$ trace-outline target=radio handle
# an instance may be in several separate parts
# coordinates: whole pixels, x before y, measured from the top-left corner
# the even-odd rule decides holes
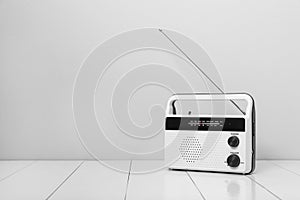
[[[181,100],[228,100],[232,102],[241,110],[238,106],[234,101],[235,100],[245,100],[247,103],[246,110],[242,112],[246,118],[252,117],[251,116],[252,112],[251,110],[253,106],[253,99],[251,95],[247,93],[230,93],[222,94],[214,93],[210,94],[204,93],[183,93],[181,94],[175,94],[170,97],[168,101],[166,112],[167,115],[172,115],[176,114],[175,103],[176,101]]]

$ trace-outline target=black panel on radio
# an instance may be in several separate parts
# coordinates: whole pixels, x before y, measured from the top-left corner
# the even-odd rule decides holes
[[[245,119],[243,118],[219,118],[213,117],[215,118],[203,117],[167,117],[166,120],[166,130],[178,130],[209,131],[239,131],[237,132],[245,131]]]

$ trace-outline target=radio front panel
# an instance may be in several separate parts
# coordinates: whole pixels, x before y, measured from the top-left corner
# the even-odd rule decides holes
[[[254,170],[255,154],[255,137],[254,133],[255,129],[254,106],[252,98],[245,94],[226,94],[219,97],[227,100],[230,98],[243,98],[250,102],[245,110],[245,114],[239,115],[228,115],[225,113],[222,115],[202,115],[201,112],[197,113],[192,113],[186,110],[182,113],[178,112],[174,106],[174,101],[183,98],[186,103],[186,99],[195,99],[199,100],[207,98],[211,101],[211,95],[176,95],[171,98],[168,105],[170,105],[166,115],[165,128],[165,139],[166,145],[171,144],[175,146],[173,154],[178,155],[178,159],[168,167],[172,169],[206,171],[235,173],[246,174],[250,173]]]

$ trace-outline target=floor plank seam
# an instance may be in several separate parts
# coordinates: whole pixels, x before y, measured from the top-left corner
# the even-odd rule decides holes
[[[266,187],[257,181],[256,182],[255,178],[251,178],[251,174],[250,176],[245,176],[254,182],[262,188],[268,192],[276,198],[280,200],[282,200],[282,199],[270,190]]]
[[[47,200],[48,200],[58,191],[60,187],[62,187],[63,184],[77,171],[82,165],[85,161],[82,161],[68,176],[62,181],[54,191],[50,193],[46,199]]]
[[[187,174],[189,178],[192,182],[200,194],[203,199],[203,200],[207,200],[206,199],[203,194],[199,188],[196,184],[195,182],[188,172],[186,171]]]
[[[14,175],[23,170],[27,168],[33,164],[37,162],[38,161],[33,161],[28,164],[20,168],[6,176],[0,179],[0,182],[4,181],[5,179],[9,178]]]
[[[130,162],[128,173],[127,181],[126,185],[126,189],[124,197],[124,200],[125,200],[127,199],[127,195],[129,184],[131,172],[132,164],[132,159]]]
[[[291,173],[295,175],[300,176],[300,174],[299,174],[296,172],[288,169],[278,164],[273,162],[274,161],[270,161],[271,163],[278,167]]]

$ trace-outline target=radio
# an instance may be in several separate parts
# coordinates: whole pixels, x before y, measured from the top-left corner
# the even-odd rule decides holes
[[[171,152],[167,150],[166,155],[167,159],[171,155],[178,155],[174,162],[169,167],[170,169],[185,170],[189,170],[230,173],[249,174],[253,172],[255,167],[255,110],[253,98],[249,94],[242,93],[238,94],[178,94],[174,95],[169,99],[166,112],[165,131],[165,146],[172,145]]]

